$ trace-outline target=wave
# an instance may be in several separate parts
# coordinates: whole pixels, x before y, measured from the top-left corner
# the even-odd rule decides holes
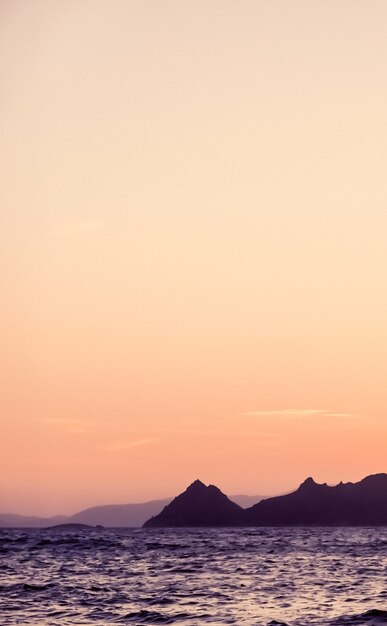
[[[371,609],[363,613],[356,615],[348,615],[342,616],[338,618],[331,622],[331,626],[364,626],[378,626],[387,624],[387,611],[383,610],[375,609]]]

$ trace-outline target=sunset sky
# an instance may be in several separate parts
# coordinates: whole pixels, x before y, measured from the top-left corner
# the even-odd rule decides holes
[[[196,478],[218,485],[225,493],[275,494],[290,490],[311,474],[319,482],[353,481],[387,468],[387,1],[371,0],[2,0],[0,4],[0,289],[0,512],[40,514],[69,513],[94,504],[134,502],[177,494]]]

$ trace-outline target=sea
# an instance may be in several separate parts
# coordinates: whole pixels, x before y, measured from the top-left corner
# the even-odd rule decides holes
[[[275,528],[231,529],[4,529],[0,529],[0,626],[91,626],[163,624],[196,625],[300,626],[319,625],[342,626],[387,624],[387,528]]]

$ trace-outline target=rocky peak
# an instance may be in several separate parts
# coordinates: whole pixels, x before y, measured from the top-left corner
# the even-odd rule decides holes
[[[189,485],[186,490],[186,492],[191,493],[196,493],[201,492],[207,490],[207,488],[205,484],[198,479],[197,479]]]
[[[314,480],[312,477],[309,477],[300,485],[299,490],[302,491],[309,491],[319,486]]]

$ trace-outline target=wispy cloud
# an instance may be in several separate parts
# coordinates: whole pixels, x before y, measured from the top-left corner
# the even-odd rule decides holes
[[[63,432],[70,434],[82,434],[89,433],[89,429],[84,427],[78,427],[74,426],[72,427],[68,427],[63,430]]]
[[[68,434],[83,434],[89,432],[90,428],[94,423],[90,420],[86,420],[75,418],[57,418],[40,418],[34,421],[47,426],[50,426],[54,429],[58,429],[60,432]]]
[[[52,425],[89,425],[94,423],[89,420],[85,420],[78,418],[40,418],[35,421],[45,424]]]
[[[241,436],[255,436],[270,437],[276,434],[271,432],[265,431],[240,431],[221,429],[208,429],[204,428],[200,429],[177,429],[172,428],[170,429],[161,429],[158,433],[165,434],[190,435],[203,437],[206,436],[228,436],[232,437]]]
[[[103,227],[103,222],[100,220],[83,220],[67,222],[62,224],[57,225],[53,227],[49,230],[50,235],[55,238],[62,238],[70,236],[74,234],[78,234],[86,233],[84,234],[99,232]]]
[[[142,439],[129,441],[120,441],[108,443],[100,447],[102,450],[110,452],[117,452],[129,450],[134,448],[148,445],[156,442],[159,440],[156,438],[146,438]]]
[[[291,418],[308,418],[315,417],[338,418],[354,418],[359,417],[356,413],[346,412],[341,412],[330,409],[302,408],[300,409],[292,408],[286,409],[256,410],[253,411],[241,412],[236,415],[246,417],[268,417]]]

